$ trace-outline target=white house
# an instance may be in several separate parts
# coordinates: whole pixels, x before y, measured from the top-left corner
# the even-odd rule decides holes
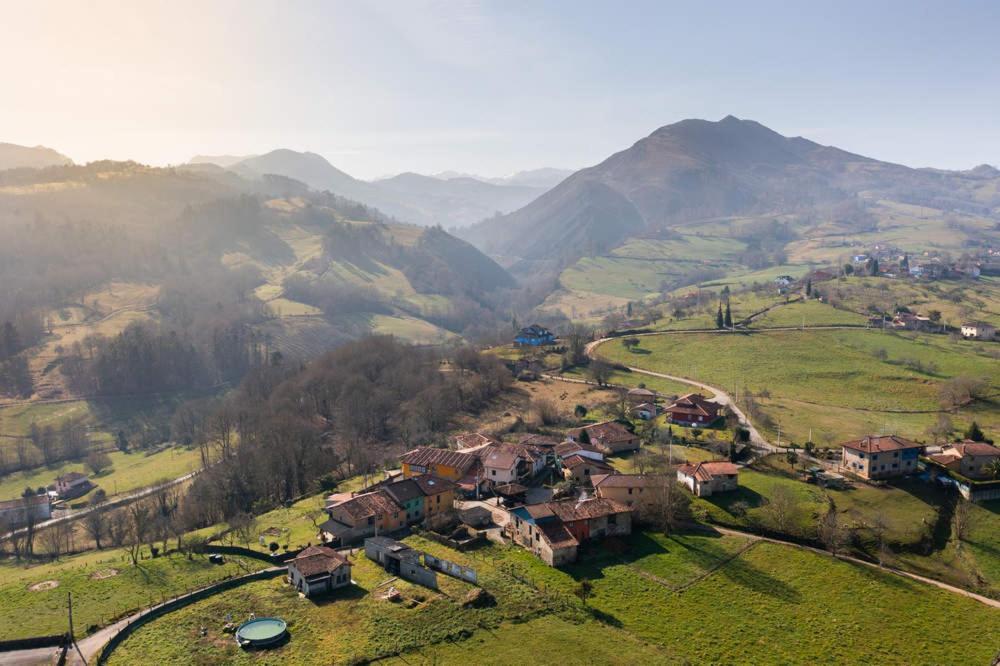
[[[709,461],[695,464],[687,464],[677,468],[677,480],[687,486],[697,497],[706,497],[721,492],[736,490],[738,486],[738,479],[739,467],[728,461]]]
[[[993,339],[996,334],[996,329],[992,324],[980,321],[961,324],[961,335],[966,338],[989,339]]]

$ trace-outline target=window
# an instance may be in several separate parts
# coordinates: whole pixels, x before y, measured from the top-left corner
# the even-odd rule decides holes
[[[496,476],[496,470],[491,470],[491,472],[492,476]]]
[[[631,488],[628,489],[628,494],[631,495],[633,494],[633,489]]]

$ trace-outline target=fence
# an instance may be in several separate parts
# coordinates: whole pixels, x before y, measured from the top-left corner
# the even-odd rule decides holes
[[[228,590],[253,581],[270,579],[284,575],[287,570],[283,567],[277,567],[226,580],[165,602],[138,614],[131,619],[111,637],[98,654],[97,664],[104,664],[114,650],[133,632],[151,620],[220,592]]]
[[[274,564],[281,564],[295,557],[301,551],[297,550],[273,555],[239,546],[211,545],[205,545],[204,547],[199,548],[197,552],[205,554],[223,554],[236,555],[258,560]]]

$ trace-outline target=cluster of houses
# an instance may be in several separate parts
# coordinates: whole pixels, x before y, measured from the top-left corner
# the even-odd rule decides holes
[[[955,261],[931,252],[927,252],[913,257],[897,247],[886,245],[875,245],[870,251],[852,255],[851,264],[856,272],[867,272],[876,271],[879,276],[891,278],[906,278],[926,280],[959,279],[978,279],[983,272],[984,262],[989,263],[989,257],[964,256]]]
[[[0,531],[4,528],[12,529],[49,520],[52,516],[53,502],[57,500],[68,500],[82,496],[95,487],[85,474],[78,472],[70,472],[57,477],[52,485],[44,492],[9,500],[0,501]]]
[[[1000,498],[1000,481],[996,478],[994,465],[1000,460],[1000,448],[989,443],[966,440],[939,447],[930,447],[896,435],[871,435],[860,439],[846,442],[842,446],[840,469],[854,476],[871,481],[881,481],[910,475],[919,472],[918,462],[923,461],[931,479],[952,483],[965,498],[971,501],[979,501]]]
[[[360,491],[330,495],[325,505],[329,519],[320,526],[320,535],[325,544],[346,545],[379,539],[417,523],[433,526],[436,515],[453,519],[455,501],[491,499],[489,520],[499,517],[507,537],[553,566],[575,561],[579,545],[587,540],[631,534],[633,521],[652,509],[666,485],[681,482],[699,497],[736,489],[739,467],[725,460],[681,466],[673,475],[643,475],[619,474],[606,457],[639,450],[639,437],[623,422],[609,420],[570,429],[562,439],[538,434],[525,435],[517,442],[505,442],[485,433],[467,433],[453,437],[448,448],[418,447],[400,456],[400,471]],[[719,418],[718,406],[695,394],[684,396],[665,408],[658,407],[655,392],[636,388],[627,395],[633,412],[646,411],[652,416],[666,411],[671,421],[687,425],[709,425]],[[544,481],[569,480],[572,496],[555,499],[551,490],[541,488]],[[295,584],[310,584],[308,576],[295,576]],[[389,555],[382,549],[378,562],[383,563]],[[326,567],[331,573],[337,565],[331,560]]]
[[[657,403],[657,394],[649,389],[640,387],[629,390],[626,395],[629,406],[629,412],[632,417],[643,420],[653,419],[662,414],[667,413],[667,422],[688,427],[709,427],[715,424],[720,417],[721,409],[720,405],[707,399],[699,393],[693,393],[681,396],[668,405],[662,406]]]

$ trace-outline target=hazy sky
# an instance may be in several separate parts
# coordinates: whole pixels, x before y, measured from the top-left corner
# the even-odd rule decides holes
[[[1000,163],[1000,2],[691,2],[474,2],[462,0],[394,2],[210,2],[69,2],[0,0],[0,141],[53,146],[79,162],[108,157],[158,164],[183,162],[196,153],[259,153],[278,147],[316,151],[355,176],[372,177],[407,170],[430,172],[452,169],[492,175],[541,166],[578,167],[593,164],[665,124],[689,117],[718,119],[728,114],[755,119],[779,131],[908,165],[968,168],[983,162]]]

